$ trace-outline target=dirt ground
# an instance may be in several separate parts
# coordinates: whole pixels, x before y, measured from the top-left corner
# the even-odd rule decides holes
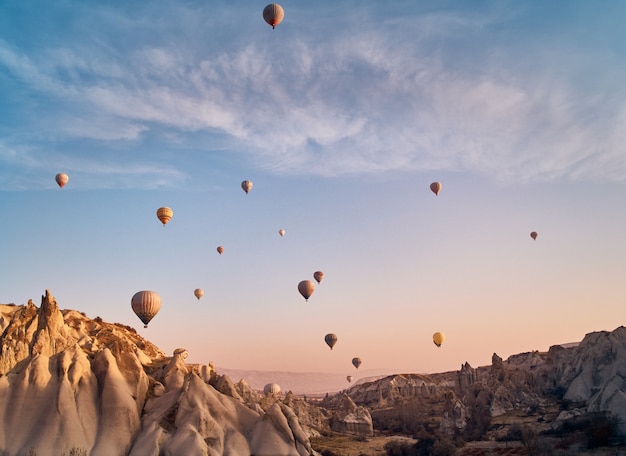
[[[341,435],[336,435],[338,436],[311,438],[311,443],[314,450],[321,454],[325,449],[338,456],[382,456],[386,455],[384,445],[391,440],[400,440],[415,444],[416,440],[407,437],[397,436],[376,436],[367,438]]]

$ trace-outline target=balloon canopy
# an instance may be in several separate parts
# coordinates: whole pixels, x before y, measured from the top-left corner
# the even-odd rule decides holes
[[[149,323],[159,311],[161,307],[161,298],[156,292],[147,290],[136,292],[131,299],[131,308],[144,324],[144,328],[147,328]]]
[[[266,6],[263,11],[263,17],[266,22],[271,25],[273,29],[283,20],[284,16],[284,10],[279,4],[273,3]]]
[[[436,195],[441,191],[442,185],[440,182],[434,182],[430,184],[430,188],[432,192]]]
[[[352,363],[354,366],[354,367],[358,369],[361,364],[362,363],[360,358],[358,357],[356,357],[352,359]]]
[[[324,277],[324,273],[321,271],[315,271],[313,275],[315,280],[316,280],[318,284],[322,281]]]
[[[433,334],[433,341],[436,346],[439,347],[442,345],[445,339],[445,335],[444,334],[440,332],[437,332]]]
[[[69,176],[67,174],[63,173],[59,173],[55,176],[55,180],[56,182],[59,186],[61,188],[65,185],[66,185],[69,180]]]
[[[173,212],[171,208],[167,207],[162,207],[157,210],[156,214],[159,220],[162,222],[163,226],[164,226],[170,221],[173,216]]]
[[[248,180],[244,180],[241,184],[242,189],[244,190],[247,195],[252,188],[253,188],[253,184],[252,182]]]
[[[327,333],[324,339],[326,343],[330,348],[332,350],[337,341],[337,337],[335,334],[331,333],[328,334]]]
[[[302,280],[298,285],[298,290],[300,293],[305,299],[307,301],[314,291],[315,289],[315,285],[312,281],[308,280]]]

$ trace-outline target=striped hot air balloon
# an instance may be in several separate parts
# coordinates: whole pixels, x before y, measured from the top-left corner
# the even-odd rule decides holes
[[[155,291],[143,290],[134,294],[131,300],[131,305],[132,309],[139,318],[144,324],[144,328],[147,328],[149,323],[159,311],[161,307],[161,298]]]
[[[273,3],[266,6],[263,11],[263,17],[266,22],[271,25],[273,29],[284,19],[284,11],[280,4]]]

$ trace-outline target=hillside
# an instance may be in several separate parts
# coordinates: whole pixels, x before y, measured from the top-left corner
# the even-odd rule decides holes
[[[0,305],[0,413],[3,418],[0,428],[0,451],[5,456],[85,454],[100,456],[191,455],[379,455],[391,452],[389,445],[403,447],[409,452],[393,454],[580,454],[590,446],[619,445],[626,433],[626,328],[590,333],[579,343],[552,346],[548,352],[521,353],[504,360],[494,353],[491,365],[474,368],[466,362],[458,371],[430,374],[404,373],[364,379],[335,394],[299,398],[290,391],[263,395],[244,378],[234,383],[229,376],[216,371],[213,365],[186,364],[187,350],[179,347],[170,357],[129,327],[88,318],[76,310],[61,310],[47,289],[38,308],[31,300],[26,306]],[[261,382],[279,373],[259,373],[250,381]]]
[[[187,350],[178,348],[170,358],[129,327],[90,319],[73,310],[61,311],[52,295],[47,290],[38,309],[31,301],[26,306],[0,305],[0,414],[3,418],[0,428],[0,452],[7,456],[30,454],[56,456],[82,450],[93,456],[131,455],[135,456],[160,455],[306,455],[315,454],[294,413],[286,406],[274,401],[266,402],[264,410],[259,404],[246,405],[242,397],[253,397],[255,393],[240,382],[237,392],[228,378],[219,376],[211,366],[186,365]]]

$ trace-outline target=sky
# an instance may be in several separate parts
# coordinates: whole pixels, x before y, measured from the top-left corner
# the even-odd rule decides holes
[[[77,1],[5,1],[0,8],[0,303],[38,304],[48,288],[60,306],[133,327],[169,355],[178,346],[189,349],[189,362],[234,369],[361,374],[374,371],[432,373],[490,364],[493,352],[502,357],[580,340],[589,332],[619,328],[626,318],[626,28],[626,3],[620,0],[486,1],[284,1],[285,20],[273,30],[261,17],[265,3],[243,0]],[[162,308],[146,330],[131,309],[130,299],[139,290],[155,290],[162,298]],[[307,303],[298,292],[297,285],[319,269],[326,274]],[[156,219],[157,208],[171,206],[175,215],[165,227]],[[339,339],[332,352],[323,342],[326,333],[335,333]],[[439,349],[431,341],[434,331],[445,332],[446,340]],[[69,183],[60,190],[54,175],[67,172]],[[248,195],[239,186],[247,178],[255,185]],[[428,187],[435,180],[443,185],[437,196]],[[350,362],[354,356],[363,360],[358,372]],[[206,292],[199,301],[192,292],[198,287]]]

